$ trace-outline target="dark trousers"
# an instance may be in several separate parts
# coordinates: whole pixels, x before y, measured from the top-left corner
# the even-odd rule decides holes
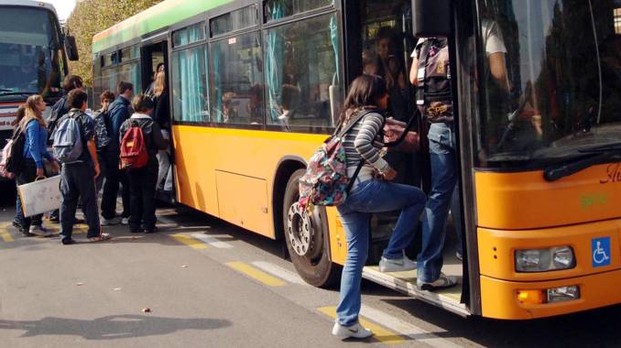
[[[101,207],[102,212],[102,217],[106,219],[113,219],[116,215],[116,208],[119,185],[122,185],[122,200],[123,208],[122,217],[130,217],[130,194],[128,178],[124,171],[119,170],[119,154],[117,153],[104,152],[100,160],[100,164],[102,167],[102,172],[105,176],[105,181],[103,184],[103,191]]]
[[[72,164],[63,164],[61,171],[61,180],[60,184],[61,198],[60,218],[61,230],[60,236],[63,241],[71,238],[73,226],[75,222],[75,215],[79,198],[81,204],[81,208],[85,216],[85,220],[88,226],[87,238],[96,237],[100,235],[100,225],[95,188],[94,170],[90,164],[84,163],[76,163]]]
[[[129,220],[129,227],[131,231],[137,231],[141,228],[147,230],[153,230],[156,224],[155,205],[156,185],[158,173],[158,163],[153,155],[146,167],[127,171],[130,185],[130,208],[131,214]]]
[[[33,182],[36,178],[36,165],[33,159],[28,158],[24,158],[23,166],[21,171],[17,177],[16,176],[17,186]],[[24,217],[22,208],[21,199],[17,198],[16,204],[16,208],[20,209],[21,213],[22,220],[22,224],[24,231],[28,231],[31,225],[42,225],[42,214],[35,215],[30,217]]]

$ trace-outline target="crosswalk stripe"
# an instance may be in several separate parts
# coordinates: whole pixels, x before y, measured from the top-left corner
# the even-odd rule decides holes
[[[455,344],[424,329],[396,318],[374,308],[362,304],[361,315],[368,318],[373,318],[374,321],[379,322],[403,336],[408,337],[417,341],[433,347],[444,348],[456,348],[461,346],[456,344]]]
[[[303,280],[299,275],[295,273],[269,262],[261,261],[256,261],[251,263],[264,271],[282,279],[288,282],[300,285],[311,286]]]
[[[236,261],[225,263],[230,267],[241,273],[242,273],[264,284],[269,286],[276,287],[284,286],[287,284],[285,282],[252,266],[243,262]]]
[[[401,344],[406,342],[403,337],[387,328],[374,322],[370,321],[363,317],[359,317],[359,321],[362,326],[369,329],[374,333],[373,338],[374,339],[381,342],[385,344]],[[318,308],[318,311],[336,320],[336,307],[332,306],[327,306]]]
[[[234,247],[231,244],[224,242],[218,240],[215,236],[211,236],[199,233],[196,233],[191,236],[202,241],[213,247],[221,249],[230,249]]]
[[[179,242],[192,248],[199,250],[207,249],[207,245],[201,241],[184,234],[172,234],[170,236]]]

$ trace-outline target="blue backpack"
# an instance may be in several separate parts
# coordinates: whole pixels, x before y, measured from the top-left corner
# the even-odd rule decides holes
[[[83,146],[81,138],[79,122],[76,119],[80,114],[75,112],[74,113],[70,113],[61,119],[53,135],[53,150],[54,156],[59,162],[64,164],[76,162],[82,154],[83,150]]]

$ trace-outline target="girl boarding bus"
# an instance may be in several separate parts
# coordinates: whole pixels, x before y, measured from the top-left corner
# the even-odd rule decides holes
[[[400,0],[312,0],[213,0],[209,1],[167,0],[96,35],[93,40],[95,95],[122,80],[132,82],[140,91],[149,88],[155,67],[162,61],[169,79],[176,201],[246,229],[283,242],[300,277],[315,286],[328,286],[336,280],[346,257],[345,235],[335,208],[316,207],[309,215],[297,208],[298,180],[305,171],[306,160],[334,129],[348,84],[363,73],[378,74],[385,78],[390,96],[387,115],[405,121],[417,116],[416,89],[408,79],[418,38],[446,38],[450,61],[441,73],[450,78],[458,188],[449,223],[442,271],[458,281],[456,286],[437,291],[418,290],[415,272],[379,272],[378,264],[396,218],[394,214],[375,215],[370,222],[372,230],[369,258],[362,276],[459,314],[516,320],[560,315],[621,303],[621,293],[609,290],[611,285],[621,283],[621,258],[620,229],[621,179],[619,159],[621,81],[620,6],[617,1],[525,0],[406,1]],[[423,140],[418,152],[390,154],[385,157],[400,175],[396,180],[428,190],[430,160],[425,138],[427,119],[414,119]],[[420,237],[406,254],[414,260],[420,247]],[[460,245],[463,262],[455,257],[456,244]]]

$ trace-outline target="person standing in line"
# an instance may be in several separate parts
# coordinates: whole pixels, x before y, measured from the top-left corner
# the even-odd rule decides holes
[[[171,137],[170,134],[170,107],[169,94],[166,79],[166,74],[164,70],[157,72],[154,86],[155,106],[153,118],[160,128],[162,132],[163,137],[170,142]],[[171,153],[170,145],[168,148],[158,151],[157,158],[159,164],[158,175],[156,185],[157,189],[167,192],[172,192],[173,183],[172,182],[172,169],[170,157]]]
[[[110,128],[109,116],[108,112],[109,106],[115,99],[114,93],[106,89],[100,96],[101,108],[94,113],[93,119],[97,119],[97,117],[102,116],[105,121],[106,129]],[[109,170],[106,166],[106,162],[102,160],[104,156],[107,146],[102,148],[98,143],[97,150],[97,155],[100,160],[101,174],[97,177],[96,184],[96,192],[99,193],[102,187],[103,183],[103,179],[106,177]]]
[[[95,187],[95,180],[100,174],[100,169],[96,151],[94,122],[91,117],[86,114],[88,95],[80,89],[76,89],[68,93],[68,101],[71,108],[68,114],[59,119],[59,125],[68,117],[74,118],[78,124],[81,142],[83,147],[82,152],[76,161],[69,163],[63,163],[61,170],[61,180],[60,185],[61,199],[60,218],[61,230],[60,236],[62,245],[70,245],[75,243],[72,234],[78,201],[80,200],[82,208],[88,228],[87,237],[89,241],[96,242],[110,239],[110,234],[102,232],[98,211]]]
[[[23,213],[21,203],[21,199],[18,193],[16,196],[16,213],[14,218],[11,224],[20,231],[24,235],[28,237],[33,235],[28,231],[24,229],[25,220]],[[12,139],[20,129],[19,127],[21,120],[25,117],[26,109],[26,105],[20,105],[16,112],[16,117],[10,125],[14,127]]]
[[[17,176],[17,184],[20,185],[33,182],[38,178],[46,176],[45,172],[43,159],[47,159],[51,164],[54,171],[58,171],[58,164],[47,150],[47,141],[48,137],[45,120],[43,118],[43,112],[47,107],[42,95],[32,95],[26,100],[25,115],[19,125],[25,134],[25,140],[23,156],[24,156],[22,167],[20,172]],[[52,234],[43,226],[41,213],[32,217],[24,217],[23,232],[26,236],[26,230],[30,234],[48,237]]]
[[[371,331],[361,326],[358,321],[361,304],[361,286],[362,270],[368,257],[371,214],[400,210],[401,212],[387,246],[380,261],[379,268],[380,272],[392,272],[412,270],[416,268],[416,263],[408,259],[404,251],[412,242],[420,215],[425,205],[426,199],[425,194],[417,187],[389,182],[397,176],[397,172],[380,156],[384,144],[382,130],[385,119],[382,113],[388,106],[388,95],[385,81],[380,76],[362,75],[353,81],[346,99],[341,117],[341,126],[346,125],[362,113],[367,113],[351,129],[344,137],[342,144],[346,152],[348,177],[352,178],[353,185],[345,201],[337,207],[346,234],[347,246],[347,258],[342,272],[339,303],[336,309],[337,317],[331,333],[339,338],[365,338],[372,335]],[[363,164],[357,176],[353,177],[362,160]]]
[[[156,181],[158,177],[158,164],[156,156],[159,150],[166,149],[169,144],[168,140],[164,139],[158,123],[153,120],[151,116],[154,107],[152,99],[148,96],[141,94],[133,98],[132,105],[135,112],[130,118],[123,123],[120,129],[120,133],[119,142],[121,142],[124,134],[135,123],[142,129],[149,157],[147,165],[141,168],[128,169],[127,173],[130,185],[130,208],[131,214],[129,220],[129,230],[133,233],[142,232],[149,233],[153,233],[157,231],[155,209],[155,195]]]
[[[111,139],[110,143],[104,153],[102,159],[105,163],[106,173],[105,181],[103,185],[103,193],[101,207],[102,225],[114,225],[120,223],[127,224],[130,214],[129,191],[129,185],[126,173],[119,169],[120,153],[119,140],[121,124],[130,117],[130,102],[134,94],[134,85],[128,82],[120,81],[117,85],[117,97],[108,107],[108,114],[110,127],[108,134]],[[122,187],[122,202],[123,210],[120,218],[116,213],[117,198],[120,184]]]
[[[69,92],[75,89],[79,89],[83,90],[83,79],[77,75],[67,75],[63,81],[63,95],[51,108],[51,112],[47,127],[48,133],[48,144],[51,144],[51,137],[57,125],[60,118],[69,112],[70,108],[67,100],[67,96]],[[53,222],[59,222],[59,210],[56,210],[51,213],[49,219]],[[59,173],[54,173],[55,175]]]

